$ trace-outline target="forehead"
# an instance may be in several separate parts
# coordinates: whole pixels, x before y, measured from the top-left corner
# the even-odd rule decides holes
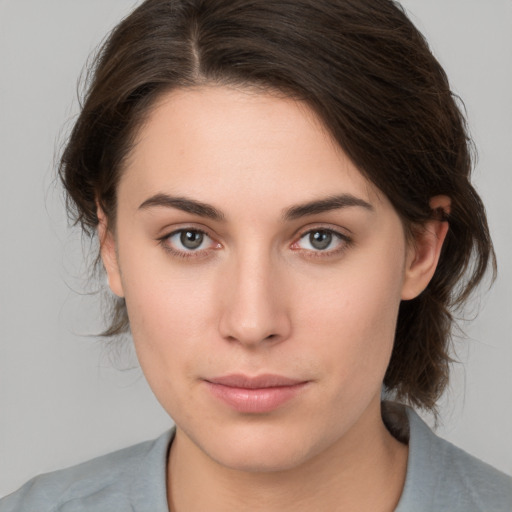
[[[338,193],[353,193],[370,202],[381,201],[381,194],[360,172],[332,138],[314,112],[303,102],[268,92],[222,86],[205,86],[171,91],[162,96],[154,106],[137,134],[136,143],[128,159],[120,184],[120,194],[125,191],[139,198],[161,192],[186,194],[211,203],[216,200],[224,204],[236,194],[246,200],[260,201],[278,198],[284,202],[296,203]]]

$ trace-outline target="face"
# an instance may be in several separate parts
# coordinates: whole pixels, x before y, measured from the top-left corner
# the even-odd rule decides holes
[[[328,135],[314,114],[303,103],[253,91],[214,86],[172,91],[159,101],[140,132],[119,184],[115,236],[109,233],[103,245],[103,258],[113,292],[125,297],[136,350],[143,370],[157,398],[178,425],[178,436],[214,461],[231,468],[261,471],[295,467],[380,420],[379,401],[381,385],[391,352],[399,303],[411,286],[408,269],[414,256],[405,241],[403,225],[388,200],[364,177]]]

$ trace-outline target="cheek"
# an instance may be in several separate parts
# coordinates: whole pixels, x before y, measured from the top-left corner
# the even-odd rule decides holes
[[[205,325],[204,316],[203,298],[190,291],[186,285],[177,281],[171,285],[164,281],[153,282],[149,279],[135,289],[137,283],[132,282],[126,296],[129,319],[136,353],[143,373],[156,398],[175,421],[186,422],[191,420],[194,413],[187,405],[194,401],[194,390],[190,385],[197,376],[197,360],[199,354],[204,354],[204,338],[207,330]]]
[[[303,296],[309,298],[303,302],[301,320],[303,326],[317,342],[311,353],[312,358],[321,354],[330,374],[339,379],[343,379],[347,385],[354,389],[371,386],[380,386],[389,361],[393,344],[403,279],[403,252],[396,249],[383,247],[381,251],[346,262],[327,279],[323,280],[321,288],[313,283],[304,286],[309,288]]]
[[[149,251],[146,260],[141,252],[137,255],[125,251],[120,263],[123,273],[123,284],[131,330],[138,358],[148,381],[155,391],[162,386],[179,385],[181,379],[168,379],[172,375],[188,376],[193,373],[193,362],[202,352],[205,340],[211,331],[212,316],[211,307],[212,302],[208,294],[212,287],[208,282],[208,274],[199,268],[192,272],[184,272],[170,266],[165,256],[152,257]]]

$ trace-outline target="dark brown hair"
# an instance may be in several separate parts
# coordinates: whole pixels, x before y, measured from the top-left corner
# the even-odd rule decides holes
[[[450,228],[434,278],[419,297],[401,303],[393,352],[383,384],[398,398],[431,410],[448,382],[449,350],[454,308],[460,306],[483,277],[488,265],[496,266],[484,208],[469,180],[472,165],[469,140],[464,121],[445,74],[423,38],[397,3],[390,0],[146,0],[114,29],[97,56],[79,116],[61,158],[60,174],[67,192],[69,212],[91,236],[97,228],[96,200],[101,205],[113,227],[115,219],[117,186],[123,162],[131,148],[135,133],[159,95],[171,89],[209,83],[254,86],[283,93],[307,102],[362,173],[389,198],[409,231],[433,217],[428,200],[439,193],[451,197]],[[124,300],[118,299],[106,335],[121,334],[129,329]]]

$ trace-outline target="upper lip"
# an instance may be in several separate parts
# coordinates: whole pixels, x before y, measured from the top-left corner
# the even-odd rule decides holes
[[[304,383],[307,381],[289,378],[284,376],[271,374],[266,374],[252,377],[241,374],[232,374],[229,375],[206,379],[205,380],[211,383],[236,388],[255,389],[291,386]]]

